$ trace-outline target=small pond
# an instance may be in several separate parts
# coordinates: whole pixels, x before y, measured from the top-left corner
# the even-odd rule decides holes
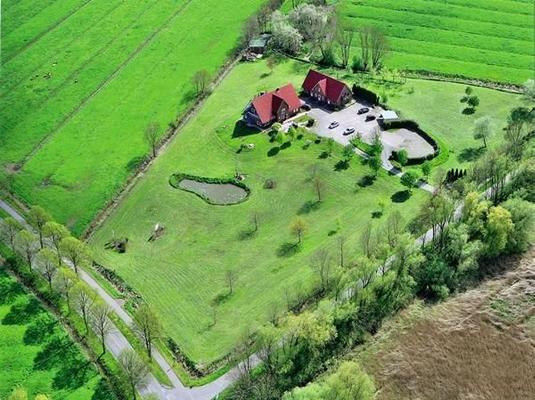
[[[239,203],[248,197],[248,191],[243,188],[232,183],[212,183],[197,181],[189,178],[185,178],[179,181],[178,186],[181,189],[195,193],[210,203],[220,205],[227,205]]]

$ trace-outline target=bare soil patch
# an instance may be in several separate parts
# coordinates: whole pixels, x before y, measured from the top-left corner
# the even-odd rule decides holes
[[[378,400],[418,399],[449,400],[459,399],[482,400],[501,400],[505,399],[530,400],[535,399],[535,276],[534,250],[532,250],[523,259],[510,262],[515,264],[515,268],[500,278],[488,281],[479,288],[467,292],[442,304],[430,308],[419,303],[406,312],[383,331],[372,345],[373,350],[361,353],[363,362],[373,375],[379,389]]]

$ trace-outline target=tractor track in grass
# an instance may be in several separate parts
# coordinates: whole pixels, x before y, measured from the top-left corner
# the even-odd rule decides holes
[[[56,87],[45,97],[40,100],[37,104],[33,104],[31,108],[40,108],[50,100],[52,99],[63,89],[82,71],[100,55],[108,50],[110,46],[120,38],[122,38],[125,32],[129,30],[133,25],[137,23],[137,20],[133,20],[128,26],[124,27],[120,33],[104,44],[101,48],[82,64],[65,77],[60,84]],[[43,64],[41,64],[29,75],[23,79],[11,90],[15,89],[37,70],[41,68]],[[152,3],[142,11],[143,12],[138,16],[141,17],[153,7],[156,3]],[[24,119],[17,122],[9,131],[14,131],[20,124],[24,122]],[[1,111],[6,110],[3,107]],[[109,78],[105,77],[104,81]]]
[[[6,30],[5,27],[5,23],[4,21],[3,36],[5,37],[10,34],[14,31],[21,25],[27,22],[36,17],[48,8],[53,4],[53,0],[49,0],[50,2],[43,8],[37,9],[33,9],[37,11],[34,14],[30,15],[28,13],[22,12],[19,11],[18,14],[23,14],[26,19],[21,22],[17,20],[17,23],[12,26],[10,30]],[[20,18],[20,16],[17,16],[17,9],[14,13],[12,8],[10,12],[11,16],[15,15],[15,19]],[[20,2],[16,4],[19,5],[23,2]]]
[[[45,145],[50,141],[55,134],[64,126],[93,98],[110,82],[143,50],[144,50],[163,29],[169,25],[169,23],[182,13],[182,11],[194,0],[186,0],[180,7],[142,42],[107,78],[101,82],[99,86],[86,96],[82,100],[77,107],[65,116],[55,128],[41,139],[34,147],[23,159],[20,163],[20,168],[23,168],[26,163]]]
[[[23,52],[34,44],[42,37],[54,29],[87,5],[94,0],[87,0],[77,8],[73,10],[69,13],[61,18],[52,25],[42,32],[38,34],[34,37],[26,44],[21,48],[16,51],[12,54],[6,57],[5,63],[9,62],[9,61]]]

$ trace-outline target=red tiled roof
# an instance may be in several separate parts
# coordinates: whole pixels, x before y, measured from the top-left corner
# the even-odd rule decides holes
[[[311,69],[308,73],[306,78],[303,83],[302,88],[307,92],[309,92],[318,84],[323,93],[331,102],[336,103],[339,99],[342,92],[347,85],[340,81],[327,75],[325,75],[317,71]]]
[[[288,84],[271,92],[266,93],[253,99],[252,104],[258,115],[262,124],[265,124],[271,121],[279,108],[283,101],[287,104],[290,110],[295,110],[301,106],[301,102],[292,84]]]

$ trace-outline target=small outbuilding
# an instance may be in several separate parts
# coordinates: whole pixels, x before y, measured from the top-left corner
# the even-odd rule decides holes
[[[266,49],[271,36],[270,34],[262,34],[253,38],[249,41],[248,48],[249,52],[257,54],[262,54],[264,53]]]
[[[382,112],[378,118],[377,118],[379,122],[388,122],[395,121],[399,120],[399,117],[395,111],[390,110],[386,110]]]

